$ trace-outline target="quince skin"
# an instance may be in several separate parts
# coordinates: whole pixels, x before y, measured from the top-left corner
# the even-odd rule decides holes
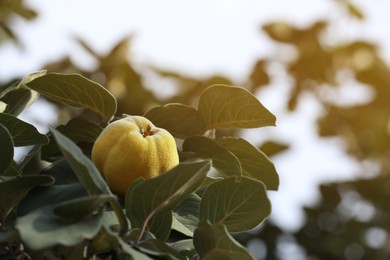
[[[108,125],[101,133],[93,145],[92,154],[92,159],[95,164],[105,179],[108,185],[113,192],[120,196],[124,196],[128,188],[134,180],[141,176],[148,179],[168,170],[179,164],[179,159],[175,140],[171,134],[166,130],[155,126],[147,118],[140,116],[127,116]]]

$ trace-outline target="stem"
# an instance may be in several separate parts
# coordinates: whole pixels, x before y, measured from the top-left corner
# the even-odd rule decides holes
[[[120,228],[119,234],[122,235],[126,234],[126,233],[128,230],[128,223],[126,218],[122,210],[122,208],[119,204],[117,200],[113,198],[114,199],[110,200],[110,204],[116,214],[117,217],[119,222]]]
[[[147,225],[149,221],[153,215],[154,214],[149,214],[145,220],[143,224],[139,235],[135,242],[136,243],[138,243],[142,238],[146,230]]]
[[[142,129],[142,134],[144,138],[153,134],[153,132],[151,130],[151,126],[149,125],[148,124],[146,129]]]

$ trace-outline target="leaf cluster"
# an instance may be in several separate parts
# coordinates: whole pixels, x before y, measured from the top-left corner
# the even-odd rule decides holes
[[[200,94],[197,108],[175,102],[154,108],[143,114],[157,126],[167,129],[176,138],[181,161],[178,166],[152,179],[138,179],[129,188],[125,198],[119,198],[111,192],[105,181],[89,157],[91,146],[105,126],[116,119],[117,99],[102,86],[78,74],[47,73],[43,71],[28,75],[17,82],[0,88],[0,256],[9,258],[27,256],[40,259],[81,258],[95,257],[102,259],[120,257],[126,259],[187,259],[195,257],[202,259],[252,259],[251,254],[232,237],[231,233],[251,230],[264,221],[272,209],[266,190],[277,190],[279,182],[277,173],[273,164],[263,152],[245,139],[233,136],[215,137],[215,130],[221,128],[237,129],[262,127],[275,125],[275,116],[260,103],[257,98],[244,88],[224,85],[211,85]],[[43,135],[33,125],[18,119],[18,115],[35,101],[40,95],[61,104],[87,110],[95,114],[97,120],[90,120],[83,113]],[[33,147],[19,163],[14,160],[14,149],[17,145]],[[34,168],[30,165],[37,161],[47,166]]]

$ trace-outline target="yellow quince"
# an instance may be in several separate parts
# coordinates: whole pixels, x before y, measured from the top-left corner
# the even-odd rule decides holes
[[[92,154],[92,159],[106,181],[112,191],[120,196],[124,196],[128,188],[134,180],[141,176],[147,179],[158,175],[176,166],[179,162],[179,158],[175,140],[171,134],[166,130],[155,126],[147,118],[140,116],[126,116],[128,117],[110,123],[101,133],[93,145]]]

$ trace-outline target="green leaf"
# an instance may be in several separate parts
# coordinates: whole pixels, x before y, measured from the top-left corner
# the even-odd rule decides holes
[[[12,137],[15,146],[19,146],[40,145],[47,144],[49,140],[46,135],[40,134],[34,126],[23,121],[15,117],[15,116],[4,113],[0,113],[0,123],[6,127]]]
[[[183,255],[188,257],[188,259],[194,259],[193,257],[196,253],[194,246],[193,240],[191,239],[183,239],[185,240],[180,240],[174,243],[170,244],[170,247],[179,252]]]
[[[75,144],[68,138],[53,128],[50,128],[51,131],[61,151],[68,162],[81,183],[90,195],[105,194],[111,194],[111,193],[106,183],[101,175],[91,160],[85,156],[77,145]]]
[[[54,182],[53,178],[48,176],[34,175],[30,175],[28,176],[24,176],[13,178],[9,180],[0,183],[0,222],[4,223],[7,216],[15,206],[19,205],[18,204],[29,191],[31,189],[36,186],[46,185],[50,185]]]
[[[193,231],[192,231],[188,228],[182,223],[179,220],[178,221],[176,217],[172,215],[172,222],[171,226],[172,230],[174,230],[186,236],[191,237],[193,236]]]
[[[246,249],[231,237],[227,230],[225,226],[220,224],[211,224],[206,221],[199,222],[199,227],[195,230],[194,239],[194,245],[199,255],[201,260],[218,260],[216,259],[233,260],[239,259],[242,260],[251,260],[255,259]]]
[[[11,135],[10,134],[7,128],[0,123],[0,148],[1,146],[0,153],[0,175],[9,167],[10,167],[13,160],[14,152],[14,146]]]
[[[63,135],[55,129],[51,128],[53,135],[64,156],[72,168],[75,174],[81,183],[88,193],[90,195],[106,194],[113,195],[110,190],[103,178],[91,160],[83,154],[79,147],[75,144],[68,138]],[[117,200],[109,200],[110,204],[113,209],[117,215],[120,225],[120,232],[121,234],[127,231],[128,223],[125,217],[121,207]]]
[[[62,185],[80,183],[78,180],[76,175],[75,175],[73,170],[67,161],[63,158],[61,158],[48,166],[41,171],[40,174],[43,174],[52,176],[55,180],[54,186],[55,185]]]
[[[32,81],[27,84],[28,87],[58,102],[72,106],[86,108],[97,113],[99,115],[107,122],[112,118],[116,111],[117,107],[116,99],[104,88],[100,85],[78,74],[65,74],[49,73]]]
[[[141,227],[141,231],[145,231],[150,223],[151,218],[159,214],[170,211],[201,185],[210,167],[210,161],[199,161],[201,162],[186,163],[182,163],[169,171],[156,177],[144,181],[134,186],[126,195],[126,199],[125,203],[127,215],[131,221],[132,227]],[[157,217],[153,219],[155,225],[161,219]]]
[[[117,199],[112,198],[112,199],[109,200],[110,205],[117,217],[119,225],[119,234],[122,235],[126,234],[127,233],[129,228],[129,224],[124,212],[121,204],[119,203]]]
[[[56,128],[57,130],[65,135],[69,138],[74,142],[76,143],[81,142],[94,142],[99,135],[103,129],[103,128],[81,117],[76,117],[72,119],[65,125],[61,125]]]
[[[173,223],[174,224],[172,228],[188,236],[193,236],[193,231],[197,228],[199,221],[199,211],[201,199],[199,196],[193,193],[182,202],[178,206],[174,208],[173,213],[174,220]]]
[[[14,177],[21,176],[22,174],[22,172],[21,172],[18,164],[17,164],[13,159],[11,163],[8,167],[8,168],[3,171],[0,175],[0,182],[2,178],[3,177]]]
[[[27,155],[25,155],[21,162],[18,164],[18,168],[19,170],[23,170],[31,161],[35,159],[40,158],[42,145],[35,145],[28,151]]]
[[[218,140],[218,143],[230,151],[238,158],[241,163],[242,171],[244,176],[248,176],[261,181],[265,184],[267,189],[272,190],[277,190],[279,185],[279,177],[277,173],[274,165],[272,161],[260,150],[244,139],[240,138],[229,137]]]
[[[126,241],[130,241],[132,243],[135,241],[139,241],[138,238],[142,236],[142,238],[141,240],[156,239],[156,236],[150,232],[146,232],[142,235],[141,230],[138,228],[132,228],[128,234],[126,234],[125,239]]]
[[[28,195],[23,198],[19,204],[17,210],[17,216],[23,216],[39,208],[51,205],[56,205],[65,201],[68,201],[77,198],[87,196],[87,194],[85,190],[80,183],[76,182],[78,183],[57,185],[56,184],[46,187],[36,187],[30,191]],[[45,174],[41,176],[46,176]]]
[[[10,114],[17,116],[27,108],[37,99],[39,95],[37,92],[30,89],[24,88],[18,88],[6,94],[2,99],[7,105],[7,106],[4,112]]]
[[[235,177],[230,177],[210,185],[203,194],[200,206],[200,220],[207,220],[214,224],[224,224],[230,232],[246,231],[254,228],[262,222],[271,213],[271,205],[269,200],[263,183],[253,179],[245,177],[240,178],[238,182]]]
[[[173,219],[172,213],[171,211],[168,211],[159,213],[153,215],[147,223],[144,223],[148,225],[146,226],[147,230],[151,232],[157,238],[163,241],[167,240],[171,232],[171,230]]]
[[[150,120],[154,124],[158,127],[163,128],[170,132],[174,136],[178,138],[185,138],[189,136],[202,134],[203,127],[199,118],[199,113],[195,108],[181,104],[176,104],[172,103],[161,107],[156,107],[147,112],[144,116]]]
[[[152,258],[140,252],[132,247],[124,241],[122,239],[118,239],[118,241],[122,249],[127,255],[131,257],[130,259],[133,260],[151,260]]]
[[[53,213],[59,217],[63,221],[66,223],[74,223],[78,221],[92,216],[98,213],[102,205],[108,202],[112,199],[116,199],[112,196],[107,194],[100,195],[96,195],[85,197],[78,198],[63,202],[54,206]]]
[[[164,256],[169,258],[167,259],[178,260],[183,259],[183,260],[187,258],[183,256],[178,252],[173,249],[162,241],[161,240],[153,239],[148,239],[150,240],[145,240],[138,244],[137,247],[139,250],[150,255],[152,255],[158,257],[162,257]]]
[[[75,144],[68,138],[53,128],[50,128],[51,131],[66,160],[67,160],[80,182],[87,191],[89,195],[93,195],[106,194],[113,195],[110,190],[103,178],[96,167],[90,159],[83,154],[79,147]],[[120,225],[120,233],[122,234],[127,231],[128,225],[126,218],[122,210],[122,208],[117,200],[111,199],[113,200],[109,200],[111,206],[115,212],[118,218]]]
[[[26,85],[28,83],[35,79],[40,77],[46,74],[46,70],[42,70],[40,71],[31,73],[25,76],[20,80],[13,82],[14,83],[10,85],[3,88],[0,88],[0,99],[8,93],[17,89],[24,88]]]
[[[209,138],[202,136],[193,136],[186,139],[183,144],[183,151],[190,152],[195,152],[195,156],[205,159],[212,159],[213,165],[214,168],[228,176],[241,176],[242,174],[241,166],[240,162],[235,155],[225,148],[213,140]]]
[[[125,237],[126,241],[123,240],[121,236],[119,236],[116,232],[112,230],[111,225],[112,227],[112,222],[115,222],[115,215],[110,212],[104,211],[101,222],[102,222],[102,227],[98,234],[94,237],[93,241],[87,241],[92,243],[92,246],[95,252],[107,252],[111,250],[115,251],[120,252],[120,259],[124,259],[128,260],[132,259],[139,260],[152,260],[147,255],[140,252],[128,243],[128,236]]]
[[[222,85],[212,85],[202,92],[199,101],[198,109],[202,120],[206,126],[205,130],[219,128],[254,128],[266,126],[275,126],[276,117],[266,109],[255,96],[245,89],[241,87],[237,87]]]
[[[26,84],[29,82],[46,74],[46,70],[41,70],[43,71],[34,72],[24,77],[20,80],[16,81],[12,84],[0,90],[0,97],[2,101],[0,101],[0,112],[3,112],[17,116],[32,104],[40,96],[37,92],[30,89],[26,88]],[[2,108],[2,104],[6,104],[6,107]]]
[[[102,131],[101,127],[81,117],[77,117],[72,119],[65,125],[60,125],[55,129],[76,143],[85,142],[93,143]],[[50,142],[42,148],[42,154],[45,159],[50,159],[54,153],[60,152],[56,143],[53,139],[53,137],[50,137]]]
[[[53,212],[51,207],[45,207],[34,211],[29,214],[17,219],[15,227],[19,232],[23,243],[30,249],[34,251],[48,248],[57,245],[71,246],[76,245],[86,239],[90,239],[94,238],[102,227],[102,218],[100,214],[71,224],[65,223],[58,217]]]
[[[214,183],[224,179],[224,177],[215,177],[207,176],[205,180],[202,184],[202,189],[204,189],[208,187],[210,185]]]

